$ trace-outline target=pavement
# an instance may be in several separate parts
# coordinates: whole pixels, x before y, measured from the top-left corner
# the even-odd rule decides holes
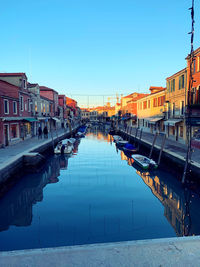
[[[50,140],[52,139],[50,132],[49,135],[48,139],[43,138],[39,140],[37,136],[30,138],[27,139],[18,143],[14,144],[11,145],[0,149],[0,169],[1,169],[3,165],[9,161],[11,161],[15,158],[22,153],[24,153],[30,151],[35,147],[38,145],[40,145],[44,144]],[[69,130],[67,131],[64,129],[60,129],[56,132],[55,130],[52,134],[54,138],[63,134],[69,132]]]
[[[172,238],[148,240],[132,241],[115,243],[99,244],[65,247],[48,248],[5,252],[0,252],[0,267],[14,267],[18,266],[23,267],[34,267],[38,266],[47,267],[65,267],[98,267],[102,266],[111,267],[126,267],[139,266],[152,267],[175,266],[177,267],[200,266],[200,237],[181,237],[177,238]]]

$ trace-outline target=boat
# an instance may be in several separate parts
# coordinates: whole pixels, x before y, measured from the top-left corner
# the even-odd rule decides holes
[[[74,138],[69,138],[69,139],[71,143],[75,143],[76,141],[76,139]]]
[[[124,139],[122,137],[117,135],[113,135],[114,142],[116,142],[122,140]]]
[[[134,161],[133,163],[135,163],[144,169],[156,169],[158,166],[155,161],[144,156],[139,154],[134,154],[136,155],[132,155],[132,157]]]
[[[85,134],[82,132],[77,132],[75,135],[75,137],[79,138],[84,137],[85,137]]]
[[[72,153],[73,147],[73,143],[68,139],[66,139],[58,143],[54,150],[54,153],[57,154],[68,154]]]
[[[138,149],[133,145],[129,143],[128,143],[124,145],[123,150],[127,152],[134,153],[138,151]]]
[[[122,147],[126,145],[127,143],[128,145],[128,141],[124,140],[118,140],[117,142],[116,140],[116,144],[119,146],[123,146]]]

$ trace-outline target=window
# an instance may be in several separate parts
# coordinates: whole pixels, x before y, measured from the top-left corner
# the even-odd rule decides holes
[[[149,99],[148,102],[148,108],[150,108],[151,101]]]
[[[172,113],[174,117],[175,115],[175,103],[173,103],[173,108]]]
[[[144,101],[143,104],[143,109],[147,109],[147,101]]]
[[[17,102],[15,101],[13,101],[13,114],[17,114]]]
[[[38,109],[37,108],[37,102],[35,100],[35,111],[36,113]]]
[[[200,70],[200,57],[198,55],[197,60],[197,72],[199,72]]]
[[[171,81],[171,92],[175,91],[175,79],[174,79],[172,80]]]
[[[24,105],[23,100],[23,96],[20,96],[20,111],[24,111]]]
[[[167,81],[167,91],[169,94],[170,90],[170,81]]]
[[[9,101],[8,100],[4,100],[4,114],[9,114]]]
[[[181,89],[185,87],[184,82],[185,84],[184,78],[184,74],[180,76],[179,79],[179,89]]]
[[[180,104],[180,115],[184,115],[184,101],[181,101]]]
[[[157,107],[157,98],[154,98],[153,101],[153,107]]]
[[[28,100],[28,110],[30,113],[31,109],[31,102],[29,98]]]
[[[24,78],[23,81],[23,88],[26,89],[27,88],[26,84],[26,80]]]

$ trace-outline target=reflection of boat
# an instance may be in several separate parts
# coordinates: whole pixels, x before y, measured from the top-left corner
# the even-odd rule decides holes
[[[158,166],[155,161],[144,156],[139,154],[134,154],[136,155],[132,155],[132,157],[135,163],[137,164],[144,169],[150,169],[148,168],[156,169]]]
[[[72,153],[73,148],[73,144],[71,140],[70,139],[66,139],[58,143],[55,149],[54,148],[54,153],[57,154],[68,154]]]

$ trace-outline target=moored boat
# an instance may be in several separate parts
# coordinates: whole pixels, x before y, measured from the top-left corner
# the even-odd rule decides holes
[[[155,161],[144,156],[139,154],[134,154],[136,155],[132,155],[132,157],[134,161],[133,163],[135,163],[144,169],[156,169],[158,166]]]
[[[133,153],[137,152],[138,150],[135,146],[129,143],[128,143],[124,145],[123,150],[128,152]]]

